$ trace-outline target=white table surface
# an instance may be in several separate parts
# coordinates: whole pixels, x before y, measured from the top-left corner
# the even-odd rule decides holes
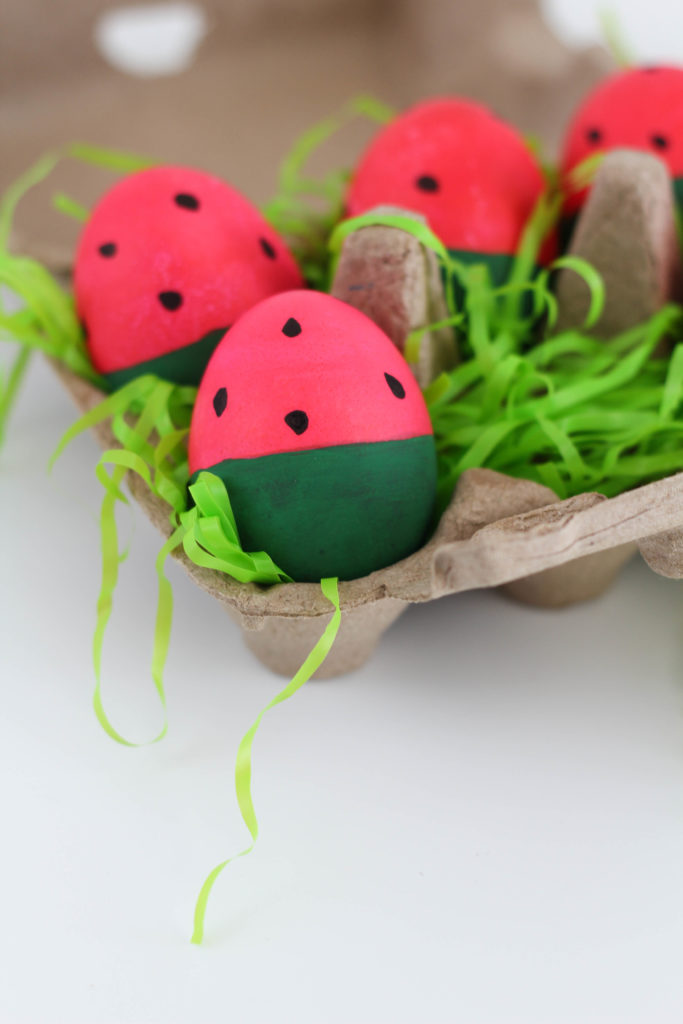
[[[44,467],[55,442],[74,417],[72,406],[44,365],[33,366],[0,458],[0,663],[1,667],[0,1020],[4,1024],[139,1024],[437,1022],[518,1024],[681,1024],[683,1005],[683,590],[635,561],[601,601],[555,613],[529,609],[491,593],[471,593],[410,610],[389,632],[369,665],[349,677],[310,685],[267,717],[255,742],[254,793],[262,831],[255,853],[229,867],[217,884],[208,909],[205,947],[189,945],[194,898],[209,868],[247,843],[231,784],[234,758],[241,733],[283,683],[257,664],[221,608],[171,565],[177,610],[166,677],[171,722],[168,738],[154,747],[124,750],[103,734],[91,710],[90,643],[99,578],[95,441],[87,437],[74,444],[48,478]],[[125,565],[105,648],[105,699],[111,718],[132,739],[152,735],[160,718],[148,671],[155,598],[154,558],[160,539],[137,512],[130,558]]]

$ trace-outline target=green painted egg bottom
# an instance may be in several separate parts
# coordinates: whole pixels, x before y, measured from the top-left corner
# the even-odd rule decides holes
[[[673,185],[675,201],[678,208],[683,211],[683,177],[678,177],[673,179]]]
[[[468,267],[473,265],[482,264],[487,266],[493,285],[498,286],[503,285],[507,280],[511,271],[515,256],[507,254],[489,254],[463,250],[451,249],[448,254],[454,259]]]
[[[579,214],[575,213],[561,218],[558,225],[558,233],[559,249],[561,254],[565,254],[568,250],[578,221]]]
[[[208,362],[218,344],[224,336],[228,328],[219,328],[209,332],[196,342],[160,356],[108,374],[103,375],[110,391],[114,391],[134,379],[147,374],[153,374],[164,380],[181,385],[198,386]]]
[[[225,482],[244,550],[266,552],[294,581],[309,582],[333,575],[346,580],[361,577],[408,556],[421,546],[431,525],[435,501],[436,460],[433,436],[425,435],[405,440],[345,445],[275,454],[252,459],[226,460],[207,469]]]

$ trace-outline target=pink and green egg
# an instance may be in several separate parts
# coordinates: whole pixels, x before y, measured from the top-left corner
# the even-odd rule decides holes
[[[671,176],[674,194],[679,209],[683,209],[683,67],[661,65],[621,70],[607,77],[584,98],[572,117],[564,139],[561,163],[561,169],[567,192],[564,210],[565,221],[571,226],[587,197],[590,188],[573,189],[570,174],[589,157],[619,148],[628,148],[649,152],[665,163]],[[571,230],[565,227],[565,236]]]
[[[423,543],[431,526],[435,500],[436,458],[431,422],[422,394],[404,359],[386,335],[367,316],[327,294],[310,291],[292,291],[266,299],[243,315],[216,349],[200,385],[190,430],[189,445],[190,483],[204,470],[219,476],[226,486],[244,550],[266,551],[280,568],[296,581],[317,581],[328,575],[346,579],[361,577],[410,555]]]
[[[486,262],[495,285],[506,281],[525,226],[545,188],[543,173],[531,150],[515,129],[478,103],[460,97],[443,97],[420,102],[398,116],[376,134],[354,170],[347,194],[347,213],[354,217],[380,205],[391,205],[422,214],[434,233],[460,262],[467,264]],[[552,239],[540,256],[540,263],[552,255]]]
[[[270,295],[303,285],[300,270],[284,242],[246,197],[214,175],[183,167],[158,165],[123,178],[99,201],[80,236],[75,266],[75,290],[77,309],[85,332],[88,351],[94,367],[112,390],[143,374],[150,373],[179,384],[197,385],[215,346],[244,311]]]

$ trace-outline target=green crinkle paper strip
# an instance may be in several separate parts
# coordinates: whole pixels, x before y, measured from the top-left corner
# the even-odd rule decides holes
[[[337,578],[321,579],[321,590],[334,609],[333,615],[316,644],[294,677],[259,714],[240,742],[235,765],[235,788],[242,817],[252,838],[251,844],[236,855],[218,864],[208,875],[197,898],[191,943],[202,944],[204,933],[204,923],[208,900],[215,882],[226,866],[236,859],[251,853],[258,838],[258,824],[251,793],[252,753],[253,740],[264,716],[270,709],[292,697],[310,678],[323,663],[334,643],[341,621],[341,613]]]
[[[93,659],[96,682],[93,703],[98,720],[111,739],[128,746],[138,746],[127,739],[109,722],[104,708],[101,691],[101,660],[105,630],[111,614],[113,597],[122,558],[119,548],[115,511],[117,502],[129,504],[121,488],[127,471],[136,473],[152,492],[176,510],[184,507],[188,475],[186,442],[196,389],[176,385],[149,375],[135,380],[106,398],[72,425],[64,434],[50,460],[51,467],[70,441],[87,429],[108,420],[112,433],[122,447],[104,452],[96,467],[96,475],[105,490],[100,513],[101,563],[101,581],[93,643]],[[170,586],[163,573],[165,554],[157,562],[159,593],[152,664],[152,676],[165,716],[166,706],[162,675],[170,636],[172,609]],[[165,722],[160,732],[151,742],[159,741],[167,731]],[[106,470],[107,464],[115,467],[110,475]]]
[[[10,365],[8,372],[0,372],[0,450],[3,445],[7,423],[29,365],[32,353],[29,348],[20,348]]]
[[[180,491],[168,490],[169,502],[175,507],[170,517],[174,528],[157,556],[156,567],[159,587],[151,673],[164,711],[164,724],[151,742],[158,742],[167,733],[166,702],[162,676],[169,645],[172,615],[172,591],[164,570],[165,560],[181,543],[189,558],[198,565],[226,573],[239,582],[254,582],[266,585],[290,581],[265,552],[247,553],[242,548],[224,481],[204,471],[190,488],[193,505],[185,510]],[[160,494],[159,480],[168,482],[169,472],[163,468],[172,442],[161,440],[154,449],[155,479],[145,458],[133,451],[119,449],[103,453],[98,466],[98,476],[106,490],[102,508],[102,582],[98,606],[98,618],[93,647],[97,682],[94,698],[95,712],[105,731],[117,742],[134,747],[109,722],[102,705],[100,681],[100,662],[103,634],[111,612],[112,596],[118,573],[119,556],[114,510],[116,500],[126,500],[119,488],[126,471],[135,472],[155,494]],[[240,812],[253,840],[248,847],[217,865],[206,878],[196,901],[192,943],[201,945],[208,902],[215,881],[232,860],[245,856],[253,850],[258,836],[258,824],[251,791],[253,740],[263,718],[270,709],[292,697],[311,677],[324,661],[332,647],[341,622],[341,613],[337,578],[321,579],[321,590],[335,609],[320,638],[291,681],[260,713],[239,744],[235,768],[235,788]],[[147,425],[137,422],[137,437],[142,436]],[[105,472],[105,463],[115,466],[111,476]],[[149,402],[144,411],[151,417]]]
[[[507,335],[493,337],[484,333],[481,350],[468,362],[436,379],[426,394],[437,442],[440,505],[446,504],[461,473],[467,468],[487,467],[509,475],[534,480],[550,487],[560,499],[591,489],[609,496],[683,469],[683,423],[679,415],[683,395],[681,373],[683,349],[677,345],[670,360],[652,357],[665,337],[680,336],[682,321],[681,307],[667,306],[647,322],[606,343],[571,330],[543,340],[527,351],[521,351]],[[473,315],[479,299],[474,292],[467,298]]]
[[[0,333],[7,340],[18,343],[20,349],[38,351],[55,359],[83,378],[97,384],[101,383],[86,353],[82,329],[77,318],[73,300],[42,265],[33,259],[15,256],[0,248],[0,282],[15,298],[13,311],[8,310],[5,303],[0,309]]]
[[[127,746],[134,745],[115,729],[106,715],[101,695],[101,660],[105,630],[110,617],[121,556],[119,550],[115,511],[117,501],[128,502],[120,488],[127,471],[137,473],[149,488],[170,503],[179,504],[183,490],[180,480],[186,473],[186,458],[184,443],[188,431],[193,389],[183,389],[155,378],[141,378],[126,386],[125,405],[121,404],[121,393],[114,394],[109,402],[119,398],[119,410],[112,419],[112,430],[123,447],[103,453],[96,467],[96,474],[105,491],[100,512],[101,552],[101,582],[97,605],[96,627],[93,638],[93,659],[96,682],[93,704],[99,722],[111,738]],[[166,554],[172,549],[171,538],[164,546],[157,559],[158,595],[152,662],[152,677],[164,714],[163,726],[151,742],[161,740],[167,731],[166,702],[163,681],[163,670],[169,643],[172,620],[172,593],[164,571]],[[135,419],[130,412],[139,398],[141,411]],[[107,472],[106,465],[113,465],[112,473]]]
[[[183,547],[189,559],[198,566],[222,572],[243,583],[253,582],[265,585],[292,581],[272,560],[265,552],[249,553],[243,550],[228,494],[224,482],[217,476],[208,472],[201,472],[189,489],[192,500],[192,506],[178,515]]]

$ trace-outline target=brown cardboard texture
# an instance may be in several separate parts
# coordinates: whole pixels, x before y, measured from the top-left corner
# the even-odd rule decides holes
[[[407,336],[415,329],[445,320],[448,313],[440,282],[440,269],[434,252],[422,246],[412,234],[389,227],[377,225],[359,229],[345,240],[342,256],[336,270],[331,294],[354,306],[373,320],[391,339],[402,353]],[[441,372],[454,366],[459,359],[453,331],[448,329],[426,331],[422,338],[415,376],[423,388]],[[425,217],[397,208],[381,206],[376,208],[376,214],[403,214],[425,224]]]
[[[617,150],[607,155],[588,200],[588,208],[579,221],[573,235],[570,251],[583,257],[602,274],[606,290],[606,303],[595,332],[600,337],[608,338],[646,320],[672,296],[679,294],[681,280],[680,247],[676,226],[674,200],[667,166],[654,156],[634,150]],[[571,272],[562,272],[556,289],[561,310],[557,325],[560,330],[583,322],[588,312],[589,296],[587,285],[582,278]]]
[[[368,576],[340,584],[342,624],[331,653],[317,675],[334,676],[357,668],[369,657],[383,632],[411,603],[426,602],[448,594],[486,587],[505,587],[511,595],[536,604],[557,606],[599,595],[638,546],[655,572],[674,577],[683,577],[683,473],[611,498],[590,492],[560,502],[546,486],[483,469],[470,469],[462,475],[452,500],[431,540],[412,556]],[[669,181],[655,157],[617,151],[605,160],[573,241],[573,252],[583,256],[582,239],[594,239],[593,261],[607,283],[607,302],[602,322],[620,330],[649,315],[666,298],[675,272],[674,250],[669,243],[673,220]],[[181,551],[175,555],[195,582],[221,602],[243,629],[247,644],[268,667],[282,674],[295,673],[330,619],[330,607],[317,584],[284,584],[268,588],[238,583],[220,573],[196,567]],[[426,270],[431,258],[399,229],[367,227],[348,237],[341,253],[334,291],[392,327],[394,343],[401,344],[397,324],[405,331],[414,323],[415,311],[431,311],[438,300],[426,293],[438,280]],[[129,487],[147,515],[166,536],[169,532],[168,508],[150,494],[138,478],[130,476]],[[62,368],[54,367],[82,412],[94,407],[103,394]],[[573,292],[568,279],[572,271],[564,271],[558,288],[563,322],[571,323]],[[631,296],[626,320],[616,294],[623,274],[639,294]],[[610,233],[618,223],[622,245],[599,245],[602,223]],[[94,429],[105,448],[117,446],[107,423]],[[633,273],[633,266],[652,268],[649,274]],[[381,310],[367,296],[382,295]],[[642,230],[647,218],[659,229]],[[434,339],[423,343],[429,353]]]

